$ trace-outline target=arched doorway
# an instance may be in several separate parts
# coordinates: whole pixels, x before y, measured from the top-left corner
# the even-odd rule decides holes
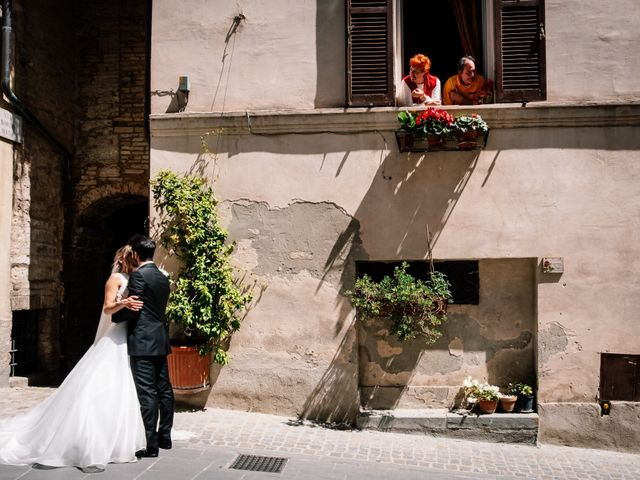
[[[136,233],[147,233],[148,207],[148,198],[140,196],[122,195],[101,200],[93,204],[78,217],[75,223],[73,243],[73,249],[71,253],[70,270],[65,287],[67,291],[67,302],[63,324],[62,341],[65,355],[65,365],[67,373],[74,366],[93,342],[102,306],[105,281],[111,272],[111,264],[115,251]]]

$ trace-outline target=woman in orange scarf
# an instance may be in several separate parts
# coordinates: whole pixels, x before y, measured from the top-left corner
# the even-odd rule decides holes
[[[491,102],[492,88],[491,82],[486,80],[482,75],[476,73],[475,60],[472,56],[464,56],[458,63],[458,74],[453,76],[448,79],[444,86],[443,93],[443,105],[474,105]]]

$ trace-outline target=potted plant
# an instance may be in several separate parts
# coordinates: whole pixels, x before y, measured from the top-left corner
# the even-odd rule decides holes
[[[444,143],[444,138],[450,133],[454,125],[454,120],[452,116],[444,110],[438,109],[432,107],[425,110],[415,112],[405,111],[398,113],[398,119],[402,129],[409,133],[415,146],[416,141],[426,139],[429,146],[434,147],[440,146]]]
[[[469,376],[464,382],[463,385],[465,402],[469,405],[473,406],[477,406],[481,413],[490,414],[495,413],[498,403],[500,394],[499,387],[485,383],[480,383],[476,380],[472,380]]]
[[[173,335],[172,341],[175,345],[169,358],[170,373],[174,369],[172,381],[176,390],[184,389],[192,391],[196,388],[205,388],[208,382],[211,354],[214,362],[223,365],[229,360],[224,344],[240,326],[240,313],[252,299],[247,287],[235,281],[229,258],[235,246],[227,243],[227,233],[219,224],[214,194],[204,178],[197,176],[181,176],[166,170],[160,172],[151,183],[155,207],[159,214],[160,243],[171,255],[175,255],[180,262],[181,268],[173,282],[166,313],[167,319],[178,327],[178,333]],[[179,373],[176,364],[179,360],[188,370]],[[190,385],[180,385],[185,382]]]
[[[488,124],[476,113],[457,116],[453,127],[454,133],[459,140],[458,149],[467,150],[475,148],[477,139],[480,134],[486,135],[489,129]]]
[[[513,412],[517,399],[517,395],[507,393],[509,394],[500,394],[499,401],[500,409],[504,412],[508,413]]]
[[[389,331],[401,340],[410,340],[421,336],[427,344],[432,344],[442,335],[441,326],[446,319],[446,311],[448,303],[451,299],[450,286],[445,274],[432,270],[427,281],[420,280],[407,273],[408,263],[403,261],[400,266],[396,267],[392,277],[386,276],[379,282],[374,282],[370,277],[366,275],[356,281],[353,291],[346,292],[351,296],[351,301],[361,319],[366,319],[376,317],[389,317],[393,323]]]
[[[515,384],[509,384],[508,392],[513,395],[517,395],[516,407],[515,408],[517,412],[524,413],[533,413],[533,399],[534,401],[533,388],[527,384],[521,383],[517,383]]]

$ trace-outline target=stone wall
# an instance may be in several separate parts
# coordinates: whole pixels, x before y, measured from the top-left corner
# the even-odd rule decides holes
[[[149,171],[149,150],[145,124],[146,47],[147,36],[146,1],[121,1],[91,0],[76,3],[78,84],[76,134],[76,154],[73,172],[74,190],[74,210],[71,257],[66,288],[69,293],[66,326],[65,345],[67,352],[67,368],[71,368],[91,344],[100,314],[104,284],[110,272],[110,263],[117,247],[122,245],[130,234],[144,232],[147,209],[139,207],[147,204]]]
[[[60,351],[58,342],[60,310],[63,292],[61,280],[63,230],[64,226],[63,193],[65,177],[62,153],[54,148],[29,123],[24,124],[24,143],[15,146],[13,212],[11,227],[11,306],[13,310],[40,310],[38,340],[43,347],[39,359],[45,371],[56,372]],[[14,2],[14,35],[15,41],[14,90],[32,112],[68,150],[73,150],[73,101],[75,93],[73,46],[73,19],[70,1],[55,5],[45,1],[38,1],[27,5],[23,2]]]

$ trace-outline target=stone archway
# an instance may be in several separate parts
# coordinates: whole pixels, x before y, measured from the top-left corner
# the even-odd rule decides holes
[[[73,240],[73,249],[70,256],[70,270],[65,287],[67,291],[67,301],[63,323],[62,342],[65,354],[66,371],[70,370],[92,344],[100,315],[103,300],[104,284],[110,273],[114,252],[136,233],[147,233],[148,209],[148,198],[135,195],[118,195],[94,202],[76,218]]]

